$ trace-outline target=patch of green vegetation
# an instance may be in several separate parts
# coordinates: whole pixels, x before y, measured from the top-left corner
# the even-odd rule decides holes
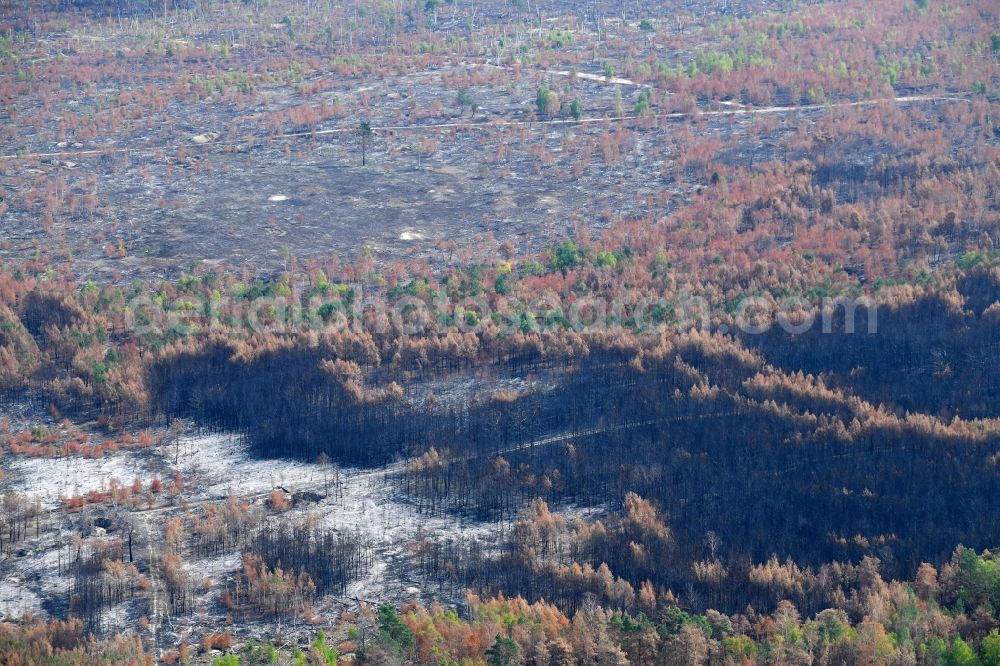
[[[683,73],[692,78],[700,74],[710,75],[716,73],[727,73],[748,67],[769,67],[772,63],[771,59],[765,56],[760,49],[751,50],[745,47],[740,47],[730,51],[704,51],[698,52],[693,60],[689,62]]]
[[[402,649],[407,649],[413,646],[415,640],[413,634],[403,621],[394,607],[388,604],[381,604],[378,609],[378,620],[380,636],[392,646]]]
[[[647,89],[640,93],[634,108],[634,114],[637,116],[643,116],[648,115],[651,111],[651,91]]]
[[[618,263],[618,258],[615,253],[608,251],[602,251],[597,256],[597,265],[602,267],[615,268]]]
[[[809,30],[801,18],[797,21],[784,21],[770,25],[768,28],[768,33],[775,38],[779,40],[789,38],[803,38],[809,36]]]
[[[319,657],[326,666],[337,666],[339,656],[337,650],[326,645],[326,636],[324,631],[320,630],[316,638],[311,645],[312,649]]]
[[[545,39],[546,44],[551,48],[563,48],[573,43],[573,35],[571,31],[557,29],[550,32]]]
[[[559,107],[558,96],[554,91],[550,90],[548,86],[543,84],[542,86],[539,86],[536,92],[536,105],[538,113],[542,115],[547,115],[558,111]]]
[[[191,87],[199,98],[215,95],[224,95],[228,92],[233,91],[243,94],[250,94],[256,89],[251,82],[248,73],[244,71],[227,72],[221,76],[209,77],[198,75],[193,75],[188,79]]]
[[[972,251],[968,251],[963,256],[956,260],[956,265],[962,269],[969,269],[985,261],[986,259],[985,255]]]
[[[550,263],[553,270],[558,270],[564,274],[572,269],[582,265],[584,259],[584,255],[571,238],[554,250]]]
[[[503,273],[497,277],[494,283],[494,291],[499,295],[505,295],[509,294],[515,277],[510,273]]]

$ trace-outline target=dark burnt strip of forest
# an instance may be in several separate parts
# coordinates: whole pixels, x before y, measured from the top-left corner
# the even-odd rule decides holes
[[[314,460],[323,453],[338,462],[371,466],[418,456],[393,478],[397,488],[426,512],[459,512],[482,519],[509,519],[537,496],[552,505],[599,505],[616,512],[631,491],[661,506],[681,544],[700,544],[705,532],[721,533],[744,556],[758,562],[775,553],[807,566],[879,553],[886,573],[909,576],[922,561],[944,561],[957,543],[980,549],[995,540],[1000,490],[995,472],[997,436],[993,423],[964,420],[997,416],[1000,407],[991,383],[996,375],[995,324],[982,305],[997,297],[997,286],[983,270],[959,283],[973,307],[964,311],[940,295],[925,296],[901,307],[879,307],[877,333],[868,333],[866,309],[847,334],[843,314],[828,334],[817,330],[796,337],[781,331],[741,339],[695,332],[630,348],[593,340],[581,350],[554,335],[546,348],[481,349],[475,361],[450,362],[446,353],[398,373],[390,386],[374,364],[360,365],[349,352],[331,364],[331,348],[292,342],[243,356],[223,341],[162,357],[148,367],[148,386],[155,408],[166,416],[189,418],[204,427],[243,433],[257,455]],[[481,377],[520,382],[517,390],[482,390]]]

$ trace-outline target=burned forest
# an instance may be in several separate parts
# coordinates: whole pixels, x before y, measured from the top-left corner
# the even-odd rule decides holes
[[[0,6],[0,664],[50,664],[666,666],[1000,666],[1000,39],[1000,9],[990,0],[678,0],[674,2],[602,0],[25,0]]]

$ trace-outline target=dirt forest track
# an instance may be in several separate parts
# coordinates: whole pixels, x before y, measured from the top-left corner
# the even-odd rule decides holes
[[[906,105],[936,103],[972,103],[971,96],[965,93],[955,92],[938,95],[913,95],[821,104],[783,105],[753,108],[747,107],[652,114],[642,117],[631,115],[607,116],[577,119],[561,118],[534,120],[487,120],[421,124],[371,126],[373,132],[418,132],[457,129],[580,125],[635,122],[645,119],[670,121],[693,118],[736,117],[833,110],[841,108],[872,107],[887,103]],[[251,137],[241,139],[212,141],[205,143],[186,142],[146,147],[110,147],[70,151],[40,152],[0,155],[0,161],[19,161],[48,158],[74,158],[119,154],[151,155],[166,149],[191,149],[215,146],[230,146],[246,144]],[[270,140],[296,139],[356,133],[359,128],[342,126],[327,129],[291,132],[268,136],[252,137],[256,146]]]

